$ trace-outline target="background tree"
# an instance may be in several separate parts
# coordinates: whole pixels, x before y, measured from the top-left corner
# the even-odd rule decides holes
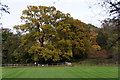
[[[8,6],[4,4],[3,5],[0,1],[0,11],[3,12],[3,11],[7,13],[11,13],[7,10],[9,10]]]
[[[98,33],[100,29],[91,24],[87,24],[86,27],[88,33],[89,33],[88,36],[89,37],[88,40],[89,40],[89,46],[88,46],[87,56],[88,58],[95,58],[95,59],[98,59],[103,57],[103,58],[106,58],[106,56],[105,57],[103,57],[103,55],[104,53],[102,54],[101,53],[104,52],[102,51],[102,47],[97,43],[97,38],[99,34]],[[105,54],[106,55],[106,54]]]
[[[116,20],[120,21],[120,17],[119,19],[120,13],[120,1],[118,0],[103,0],[98,4],[101,4],[101,6],[105,7],[107,11],[107,13],[108,11],[110,15],[113,16],[113,19],[118,19]]]
[[[2,34],[2,59],[3,63],[15,63],[15,59],[13,55],[13,53],[19,45],[20,43],[20,37],[16,34],[12,34],[14,33],[9,30],[11,29],[3,28],[2,31],[3,29]]]
[[[85,57],[88,55],[86,55],[88,47],[89,42],[88,38],[90,38],[86,35],[88,35],[88,33],[85,27],[87,25],[79,20],[74,19],[72,20],[68,19],[68,23],[70,24],[70,31],[68,32],[67,30],[67,33],[69,33],[68,36],[69,34],[68,38],[71,42],[71,48],[74,60],[75,59],[87,58]]]
[[[103,49],[104,49],[110,53],[110,55],[109,56],[113,58],[113,60],[117,61],[118,59],[118,47],[119,49],[118,45],[119,46],[118,42],[119,44],[118,40],[119,42],[118,28],[117,29],[115,22],[114,24],[114,19],[110,20],[112,19],[108,19],[104,20],[104,22],[102,26],[104,26],[100,29],[99,34],[97,38],[97,42],[102,48]]]
[[[107,24],[108,26],[114,26],[114,28],[113,27],[111,27],[111,30],[110,29],[108,30],[110,34],[112,32],[113,34],[114,34],[114,36],[113,35],[112,36],[108,36],[109,40],[111,39],[111,41],[107,41],[112,43],[109,43],[109,46],[107,46],[111,50],[113,48],[113,46],[115,46],[115,45],[117,46],[117,48],[116,49],[118,50],[115,50],[115,48],[113,51],[115,50],[115,52],[114,52],[116,54],[117,53],[117,55],[116,56],[120,56],[119,51],[118,51],[119,49],[117,49],[117,48],[119,48],[119,45],[120,45],[119,43],[119,40],[120,40],[120,36],[118,35],[117,34],[119,34],[120,31],[120,1],[119,0],[102,0],[102,2],[98,3],[101,4],[103,7],[105,7],[106,10],[107,10],[107,11],[110,14],[110,16],[112,16],[112,18],[111,19],[108,19],[103,21],[103,25],[104,23]],[[113,39],[115,35],[117,35],[117,37],[115,37],[116,40],[113,40]],[[115,61],[119,60],[116,58],[116,60]],[[111,31],[113,29],[114,31]],[[116,45],[116,43],[118,44]],[[113,38],[110,37],[113,37]],[[108,24],[109,23],[109,25]],[[116,33],[118,33],[116,34]],[[104,25],[105,26],[105,25]],[[116,31],[116,32],[115,31]],[[114,33],[113,33],[114,32]]]
[[[9,9],[7,5],[5,5],[0,2],[0,20],[1,18],[2,12],[11,13],[7,10]],[[0,29],[0,38],[1,36],[0,41],[0,46],[1,44],[0,49],[0,54],[1,52],[0,57],[0,63],[2,63],[2,59],[1,61],[2,57],[2,29]],[[1,21],[0,24],[1,25],[2,25]]]

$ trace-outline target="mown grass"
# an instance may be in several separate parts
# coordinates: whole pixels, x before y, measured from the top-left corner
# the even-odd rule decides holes
[[[40,68],[36,67],[32,67],[22,68],[24,67],[18,68],[6,68],[6,67],[2,69],[2,78],[118,78],[118,67],[116,66],[75,66],[71,67],[65,66],[63,67],[38,67]]]

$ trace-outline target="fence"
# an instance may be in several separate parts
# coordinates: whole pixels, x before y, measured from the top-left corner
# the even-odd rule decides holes
[[[102,66],[100,65],[105,66],[117,65],[119,65],[112,62],[113,61],[109,61],[101,60],[103,61],[95,60],[87,60],[83,61],[77,62],[70,63],[72,62],[63,62],[57,63],[43,64],[2,64],[2,67],[49,67],[54,66],[52,67],[57,66],[74,66],[77,65],[75,66],[79,65],[83,66],[81,65],[86,66]]]
[[[63,63],[53,63],[49,64],[2,64],[2,67],[43,67],[56,66],[65,66],[67,64]]]

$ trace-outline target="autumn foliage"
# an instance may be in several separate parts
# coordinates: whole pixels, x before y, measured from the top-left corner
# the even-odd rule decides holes
[[[24,23],[24,24],[14,26],[14,28],[20,34],[16,34],[19,39],[19,44],[15,46],[15,48],[12,52],[11,54],[13,58],[12,57],[12,61],[14,58],[14,63],[35,63],[33,62],[42,63],[46,63],[61,62],[81,59],[92,58],[99,59],[108,58],[108,52],[102,49],[102,47],[97,43],[98,31],[100,29],[94,26],[95,25],[87,24],[77,19],[75,19],[68,14],[63,13],[55,8],[56,7],[38,6],[28,6],[26,10],[23,10],[22,14],[21,19]],[[8,46],[3,45],[6,47]]]

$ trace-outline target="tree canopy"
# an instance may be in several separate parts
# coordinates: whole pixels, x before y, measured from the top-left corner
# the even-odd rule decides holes
[[[58,10],[56,10],[56,8],[52,6],[53,7],[39,6],[28,6],[26,10],[23,11],[23,16],[22,14],[21,19],[26,23],[21,25],[16,25],[14,28],[21,31],[23,35],[22,36],[22,42],[20,46],[25,48],[23,50],[22,52],[17,51],[14,53],[18,54],[23,52],[24,51],[25,53],[23,54],[27,54],[31,56],[32,56],[32,60],[38,62],[50,62],[65,61],[70,60],[73,58],[81,58],[86,55],[85,54],[87,51],[87,43],[89,42],[87,37],[88,33],[85,27],[86,24],[78,20],[73,19],[70,15],[69,13],[65,14]]]

